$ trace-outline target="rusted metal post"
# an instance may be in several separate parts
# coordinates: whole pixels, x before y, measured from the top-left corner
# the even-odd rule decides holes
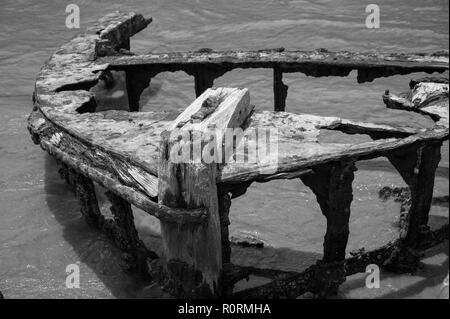
[[[223,264],[230,263],[231,259],[231,247],[229,237],[229,226],[230,224],[229,215],[231,203],[231,198],[230,193],[219,190],[218,192],[219,208],[220,224],[221,230],[222,252],[222,260]]]
[[[273,80],[274,102],[274,110],[277,111],[285,111],[286,101],[288,89],[288,86],[283,83],[283,73],[281,69],[275,67],[273,70]]]
[[[196,97],[198,97],[207,89],[212,87],[214,83],[214,79],[215,79],[214,75],[206,69],[202,69],[195,73],[194,78],[195,76],[195,89]]]
[[[127,69],[126,72],[126,85],[128,97],[129,107],[129,112],[138,112],[140,109],[140,97],[142,93],[150,84],[151,79],[152,75],[149,71],[145,71],[133,69]]]
[[[398,171],[410,189],[411,193],[411,204],[408,215],[408,225],[407,230],[402,236],[405,242],[408,246],[413,247],[417,245],[421,235],[424,231],[428,231],[428,219],[431,206],[434,187],[435,173],[442,155],[440,151],[442,145],[441,141],[433,143],[416,145],[399,150],[393,152],[387,156],[389,160]]]

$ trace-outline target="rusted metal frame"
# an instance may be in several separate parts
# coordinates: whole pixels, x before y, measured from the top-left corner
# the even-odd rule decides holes
[[[430,239],[433,235],[428,225],[429,212],[432,204],[435,175],[441,156],[442,140],[427,142],[419,142],[414,144],[388,153],[386,156],[391,163],[399,173],[409,188],[411,196],[409,210],[403,218],[402,228],[400,234],[399,247],[396,254],[386,266],[389,270],[401,273],[406,272],[415,272],[420,266],[420,259],[423,242]]]
[[[140,111],[140,97],[143,91],[149,86],[151,81],[152,75],[151,73],[133,68],[126,71],[126,87],[128,96],[129,112],[136,112]]]

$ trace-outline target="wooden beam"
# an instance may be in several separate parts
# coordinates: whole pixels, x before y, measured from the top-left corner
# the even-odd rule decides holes
[[[40,112],[36,110],[31,115],[29,119],[29,129],[35,142],[39,144],[47,152],[73,169],[118,195],[124,198],[129,202],[157,218],[182,223],[200,223],[206,216],[206,211],[203,209],[173,209],[159,204],[154,201],[157,195],[157,192],[152,195],[148,194],[142,186],[146,175],[139,175],[139,169],[135,168],[115,159],[108,153],[99,149],[93,148],[54,126],[44,118]],[[131,172],[138,179],[133,182],[125,176]],[[128,179],[127,183],[124,178]],[[141,180],[140,184],[137,180]]]
[[[199,144],[202,153],[205,142],[202,136],[199,141],[193,138],[214,129],[219,141],[224,135],[226,128],[232,128],[241,126],[246,118],[245,114],[249,111],[249,100],[248,91],[244,89],[208,89],[177,118],[170,126],[173,130],[164,132],[161,138],[161,148],[160,163],[158,175],[159,181],[159,190],[158,197],[161,204],[173,207],[195,208],[204,207],[208,210],[208,217],[202,225],[180,225],[173,223],[161,221],[161,232],[163,241],[164,253],[166,259],[172,292],[178,295],[191,297],[196,296],[206,297],[219,296],[223,293],[220,282],[223,260],[220,216],[216,174],[218,163],[215,161],[208,163],[203,160],[195,161],[190,156],[185,158],[180,162],[174,160],[173,154],[178,151],[181,145],[188,145],[189,150]],[[179,140],[178,130],[183,130],[188,139]]]

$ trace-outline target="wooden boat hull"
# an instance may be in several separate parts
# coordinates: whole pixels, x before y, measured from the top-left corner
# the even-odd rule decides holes
[[[334,292],[347,275],[360,271],[369,263],[389,262],[390,267],[404,270],[417,266],[418,255],[411,254],[411,249],[435,243],[444,237],[446,229],[436,232],[424,232],[431,200],[435,170],[439,161],[442,142],[448,139],[448,102],[415,108],[433,117],[437,124],[431,129],[419,129],[353,121],[334,117],[324,117],[284,112],[287,87],[282,81],[282,73],[299,72],[312,76],[347,76],[351,70],[358,70],[358,82],[371,81],[375,78],[415,72],[443,72],[448,70],[448,51],[432,54],[372,54],[318,50],[309,52],[277,50],[215,52],[211,50],[177,53],[137,55],[130,53],[130,37],[146,27],[152,21],[137,14],[114,13],[103,18],[95,25],[60,48],[42,68],[37,78],[33,98],[34,108],[29,118],[28,128],[34,141],[59,161],[66,179],[74,188],[80,200],[83,214],[90,223],[110,234],[118,246],[132,253],[134,267],[143,274],[159,280],[177,296],[231,296],[234,283],[251,273],[263,273],[276,280],[267,285],[239,293],[237,297],[293,297],[310,290],[324,297]],[[243,195],[252,182],[299,178],[314,192],[328,222],[323,261],[301,274],[296,274],[239,267],[230,264],[230,247],[228,237],[228,213],[232,198]],[[384,156],[393,163],[411,189],[412,202],[407,225],[399,240],[373,252],[361,252],[346,261],[345,257],[355,161]],[[192,121],[194,115],[205,128],[212,123],[222,131],[228,128],[241,128],[243,133],[238,143],[258,147],[251,135],[244,133],[263,128],[275,130],[278,150],[269,160],[252,162],[231,161],[217,166],[185,164],[182,176],[173,176],[173,169],[180,165],[163,160],[164,146],[172,145],[162,132],[174,129],[174,124],[185,126],[180,116]],[[180,70],[194,76],[197,100],[181,114],[161,111],[139,112],[141,94],[158,72]],[[275,112],[254,112],[246,89],[212,89],[214,79],[235,68],[272,68],[274,72],[274,92]],[[94,86],[108,79],[113,71],[125,72],[129,110],[98,111]],[[148,250],[138,237],[133,222],[131,204],[160,219],[162,225],[165,256],[159,256]],[[365,134],[374,140],[366,143],[322,143],[318,138],[321,130],[334,130],[349,134]],[[116,221],[112,224],[102,218],[97,204],[93,181],[107,189]],[[222,103],[209,114],[199,116],[199,111],[207,99],[215,96],[218,90],[231,97],[227,106]],[[410,105],[405,101],[387,94],[384,98],[389,106]],[[444,86],[440,84],[423,90],[420,101]],[[192,192],[179,192],[176,183],[182,183]],[[191,181],[198,179],[206,186],[199,190]],[[192,205],[182,204],[187,195]],[[171,202],[167,194],[179,199]]]

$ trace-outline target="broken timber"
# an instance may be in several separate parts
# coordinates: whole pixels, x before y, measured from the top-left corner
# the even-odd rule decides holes
[[[441,73],[448,70],[448,51],[429,54],[384,54],[349,52],[332,52],[322,49],[311,51],[287,51],[283,49],[252,51],[216,51],[204,49],[198,51],[135,55],[130,52],[130,37],[146,27],[151,21],[138,14],[117,12],[106,16],[88,30],[61,47],[42,68],[37,78],[33,97],[34,107],[28,125],[33,141],[57,159],[64,177],[73,187],[81,205],[81,211],[88,223],[108,233],[119,247],[130,255],[131,267],[146,277],[151,276],[175,295],[194,297],[228,296],[241,297],[295,297],[309,291],[322,298],[335,293],[346,276],[365,270],[365,265],[375,263],[395,271],[411,271],[417,267],[420,250],[448,236],[448,226],[433,232],[427,226],[436,169],[439,162],[442,142],[448,139],[448,79],[429,77],[410,81],[410,91],[397,96],[386,92],[383,99],[388,107],[412,111],[431,117],[435,122],[434,128],[423,129],[359,122],[338,118],[285,112],[288,87],[283,82],[283,73],[299,72],[311,76],[348,76],[352,70],[357,70],[359,83],[371,81],[376,78],[416,72]],[[314,192],[327,223],[323,259],[301,274],[239,266],[230,264],[231,248],[228,236],[229,214],[232,199],[244,195],[251,183],[298,178]],[[346,259],[352,189],[356,161],[386,156],[410,187],[411,205],[399,239],[371,252],[361,251]],[[155,111],[141,112],[140,96],[156,74],[166,71],[183,71],[193,76],[197,99],[182,112]],[[273,68],[274,112],[253,110],[248,89],[213,88],[214,80],[235,68]],[[125,71],[129,111],[97,111],[97,97],[90,89],[100,82],[112,80],[112,71]],[[139,239],[133,221],[131,204],[160,219],[164,253],[161,257],[146,248]],[[204,150],[211,145],[209,140],[192,138],[213,130],[217,134],[211,149],[215,151],[224,146],[224,152],[212,162],[191,158],[182,162],[175,161],[171,154],[180,146],[179,133],[187,134],[189,147]],[[270,141],[277,140],[277,151],[250,161],[240,161],[246,158],[246,149],[262,150],[253,132],[259,129],[274,129]],[[349,134],[366,134],[374,141],[349,144],[320,142],[320,130],[334,130]],[[233,285],[250,274],[262,275],[274,280],[265,285],[233,294]],[[111,204],[114,220],[105,220],[98,207],[94,183],[104,186]],[[237,129],[236,144],[230,147],[221,143],[228,129]]]

